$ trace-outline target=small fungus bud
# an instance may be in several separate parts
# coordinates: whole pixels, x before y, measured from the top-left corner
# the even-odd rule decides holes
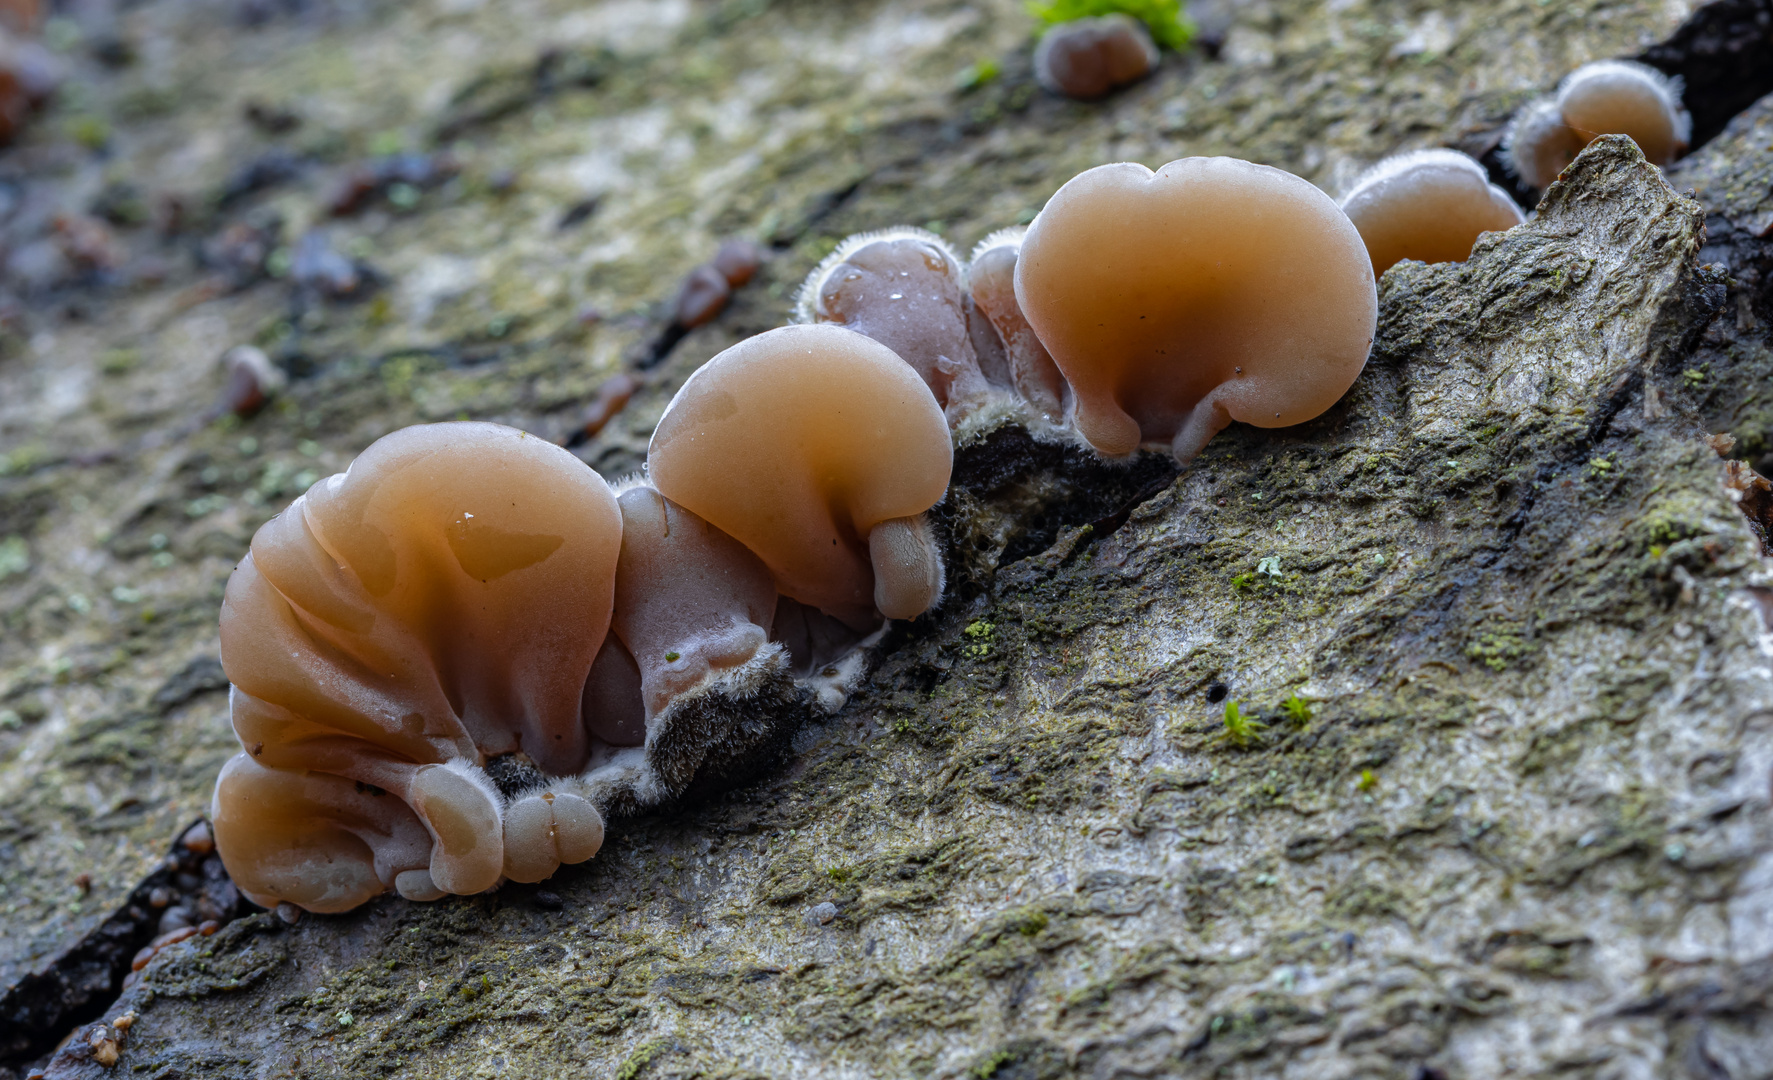
[[[810,274],[799,295],[797,322],[839,324],[884,344],[917,372],[946,413],[951,428],[983,403],[989,391],[969,334],[962,269],[944,240],[925,230],[901,227],[875,233],[861,233],[848,238]]]
[[[705,264],[691,271],[682,284],[676,303],[673,316],[676,324],[685,329],[692,329],[712,321],[724,308],[731,294],[731,287],[727,278],[715,267]]]
[[[925,526],[912,523],[944,496],[952,467],[952,445],[940,410],[911,367],[876,340],[835,326],[805,325],[774,329],[726,349],[691,376],[662,416],[649,449],[649,476],[662,494],[743,544],[769,568],[778,591],[860,630],[876,625],[881,615],[908,619],[933,604],[940,591],[940,562]]]
[[[999,231],[987,237],[974,251],[968,270],[973,301],[1002,341],[1010,383],[1028,404],[1055,424],[1064,418],[1068,388],[1065,378],[1023,314],[1015,296],[1014,271],[1025,230],[1018,228]]]
[[[700,687],[718,673],[750,663],[767,643],[776,605],[776,591],[769,568],[737,540],[645,485],[627,489],[618,499],[623,518],[622,552],[617,571],[614,629],[638,665],[648,718],[662,714],[673,700]]]
[[[607,484],[564,450],[512,429],[481,422],[405,428],[373,444],[343,473],[321,482],[262,528],[229,583],[221,617],[222,659],[233,685],[232,720],[244,752],[223,771],[212,814],[218,848],[241,891],[265,907],[285,898],[311,910],[343,910],[390,886],[414,898],[482,891],[502,873],[501,797],[478,764],[486,756],[523,751],[547,774],[568,775],[585,766],[593,747],[580,713],[587,677],[608,629],[621,531],[619,511]],[[412,828],[430,836],[417,860],[411,859]]]
[[[121,1034],[109,1025],[100,1024],[94,1027],[88,1036],[88,1045],[93,1062],[107,1069],[114,1067],[119,1059]]]
[[[504,815],[504,873],[510,880],[529,883],[549,878],[563,864],[574,864],[588,860],[600,849],[604,836],[603,818],[585,795],[575,779],[560,780],[546,790],[525,795],[512,802]]]
[[[1502,231],[1524,222],[1524,215],[1506,192],[1490,182],[1481,165],[1458,151],[1437,149],[1405,154],[1383,160],[1362,175],[1340,205],[1364,239],[1376,278],[1398,261],[1412,259],[1428,263],[1466,260],[1478,236],[1487,231]]]
[[[733,238],[722,243],[711,264],[735,290],[750,282],[763,261],[763,251],[758,245],[747,239]]]
[[[229,350],[222,356],[222,364],[227,376],[227,384],[223,393],[223,405],[229,411],[243,418],[249,418],[259,412],[272,397],[286,385],[287,379],[262,350],[250,345],[242,345]]]
[[[1073,388],[1075,429],[1101,454],[1124,457],[1146,442],[1168,443],[1177,459],[1186,463],[1233,418],[1265,428],[1301,424],[1331,407],[1346,391],[1365,365],[1376,327],[1377,299],[1371,265],[1358,231],[1332,200],[1311,184],[1277,169],[1228,158],[1186,158],[1152,171],[1136,163],[1093,167],[1062,186],[1027,230],[1015,270],[1016,293],[1022,311]]]
[[[642,383],[637,376],[624,372],[612,376],[600,384],[591,402],[580,415],[580,426],[565,440],[568,446],[579,445],[595,437],[617,415],[625,408]]]
[[[1541,190],[1549,186],[1580,152],[1588,141],[1565,122],[1555,100],[1548,98],[1529,104],[1514,119],[1504,137],[1501,154],[1509,170],[1528,187]]]
[[[1583,65],[1564,79],[1553,98],[1534,103],[1518,115],[1504,138],[1504,158],[1523,182],[1537,189],[1547,188],[1589,142],[1604,134],[1623,134],[1633,139],[1650,162],[1666,168],[1686,151],[1691,137],[1691,119],[1681,102],[1681,82],[1643,64],[1630,61],[1606,60]]]
[[[1037,80],[1049,91],[1078,100],[1094,100],[1145,77],[1158,65],[1159,53],[1145,25],[1127,15],[1117,13],[1058,24],[1045,33],[1035,51],[1034,67]]]
[[[214,848],[213,838],[207,822],[199,821],[191,825],[182,835],[179,842],[186,850],[198,855],[208,855]]]

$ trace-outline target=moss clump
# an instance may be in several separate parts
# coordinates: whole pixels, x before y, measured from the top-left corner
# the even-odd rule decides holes
[[[1155,42],[1161,47],[1177,51],[1185,50],[1194,38],[1195,26],[1182,14],[1180,0],[1051,0],[1044,4],[1030,4],[1029,11],[1046,25],[1052,25],[1111,14],[1124,14],[1143,22],[1149,29]]]
[[[1243,716],[1238,702],[1234,699],[1226,702],[1223,715],[1223,729],[1222,738],[1228,743],[1239,748],[1247,748],[1259,743],[1265,725],[1256,719]]]
[[[1480,662],[1494,671],[1500,672],[1506,670],[1511,663],[1531,653],[1531,646],[1517,633],[1506,631],[1480,633],[1475,640],[1467,646],[1465,653],[1467,657]]]

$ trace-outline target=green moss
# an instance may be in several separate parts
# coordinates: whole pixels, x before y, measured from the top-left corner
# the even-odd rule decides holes
[[[1221,738],[1231,745],[1241,749],[1248,748],[1258,744],[1266,726],[1254,718],[1245,717],[1241,712],[1238,700],[1232,699],[1226,702],[1223,713]]]
[[[1113,14],[1125,14],[1145,23],[1159,47],[1180,51],[1188,47],[1195,33],[1194,24],[1182,13],[1180,0],[1050,0],[1046,3],[1031,3],[1028,10],[1046,25],[1053,25],[1091,17]]]

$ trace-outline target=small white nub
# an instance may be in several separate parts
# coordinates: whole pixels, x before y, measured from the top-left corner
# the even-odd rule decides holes
[[[962,268],[956,253],[950,244],[938,234],[918,227],[902,225],[850,235],[816,265],[797,292],[791,323],[810,324],[822,321],[821,298],[822,288],[831,271],[861,249],[875,242],[914,239],[929,243],[949,261],[951,274],[957,282],[962,281]]]

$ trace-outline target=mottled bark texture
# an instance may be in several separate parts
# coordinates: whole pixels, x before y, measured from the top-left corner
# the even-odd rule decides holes
[[[836,719],[807,733],[790,773],[676,816],[632,821],[594,861],[544,886],[433,906],[392,902],[287,929],[268,915],[247,919],[163,965],[116,1006],[139,1012],[127,1060],[155,1075],[255,1075],[261,1062],[322,1074],[436,1069],[468,1075],[497,1060],[521,1075],[565,1074],[591,1062],[628,1075],[1218,1075],[1516,1075],[1576,1068],[1595,1074],[1747,1075],[1773,1051],[1763,997],[1773,970],[1773,857],[1766,852],[1773,703],[1762,548],[1725,487],[1726,466],[1703,434],[1685,365],[1724,293],[1723,275],[1698,263],[1704,217],[1624,140],[1604,139],[1583,155],[1525,228],[1484,241],[1467,265],[1402,266],[1384,280],[1380,341],[1361,383],[1331,415],[1291,432],[1235,431],[1117,529],[1069,528],[1051,549],[998,568],[978,596],[889,643],[870,686]],[[1049,498],[1026,483],[966,498],[951,527],[972,538],[955,560],[992,561],[979,536],[1005,535]],[[1221,700],[1262,724],[1244,740],[1228,738]]]

